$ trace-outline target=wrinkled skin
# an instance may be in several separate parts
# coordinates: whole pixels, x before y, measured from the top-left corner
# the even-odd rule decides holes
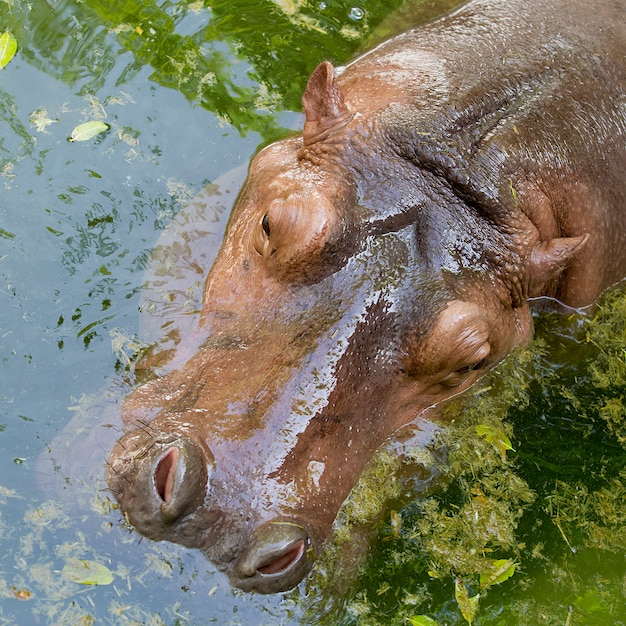
[[[626,269],[626,163],[625,28],[626,6],[622,0],[483,0],[470,3],[452,15],[390,40],[337,72],[326,62],[311,75],[303,100],[306,118],[303,135],[273,144],[256,155],[231,218],[221,250],[207,278],[200,324],[182,343],[166,372],[135,390],[124,403],[123,416],[128,431],[111,452],[106,480],[133,525],[146,536],[199,548],[242,589],[269,592],[290,589],[305,576],[340,507],[374,451],[402,424],[423,424],[425,410],[467,389],[484,371],[533,334],[528,299],[545,295],[575,307],[589,304],[604,289],[624,276]]]

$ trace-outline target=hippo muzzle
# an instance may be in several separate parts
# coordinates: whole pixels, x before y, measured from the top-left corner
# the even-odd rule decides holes
[[[186,437],[173,435],[156,437],[147,429],[138,429],[121,438],[112,451],[107,466],[106,479],[126,518],[138,532],[154,540],[173,540],[186,546],[208,552],[218,568],[225,571],[233,585],[247,591],[274,593],[291,589],[311,570],[312,537],[304,522],[293,517],[276,517],[259,523],[248,519],[243,530],[234,528],[231,520],[240,516],[218,510],[211,492],[211,477],[215,469],[215,462],[209,450]],[[223,550],[224,545],[231,546],[231,550]]]

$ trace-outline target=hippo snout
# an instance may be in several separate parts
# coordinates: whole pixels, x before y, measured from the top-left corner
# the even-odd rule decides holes
[[[307,574],[311,568],[311,537],[305,526],[297,522],[289,520],[272,520],[261,525],[252,532],[246,546],[232,565],[229,575],[232,584],[246,591],[254,591],[262,593],[274,593],[289,590],[298,584]]]
[[[167,539],[175,524],[201,506],[207,493],[211,462],[204,450],[190,441],[182,438],[165,441],[157,439],[144,431],[127,434],[118,442],[110,455],[106,473],[107,482],[131,524],[140,532],[153,539]]]

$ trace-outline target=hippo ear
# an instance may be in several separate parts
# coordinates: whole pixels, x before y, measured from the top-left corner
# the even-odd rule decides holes
[[[531,283],[530,296],[540,295],[538,292],[546,282],[556,277],[576,255],[589,239],[589,234],[585,234],[578,237],[558,238],[538,243],[532,251],[531,260]]]
[[[342,93],[334,83],[334,67],[330,62],[324,61],[316,68],[309,79],[302,100],[306,118],[304,128],[304,143],[309,144],[317,140],[320,134],[346,120],[349,115],[349,111],[344,101]]]

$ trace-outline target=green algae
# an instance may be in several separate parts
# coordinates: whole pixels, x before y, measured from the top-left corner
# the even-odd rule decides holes
[[[397,475],[401,461],[398,457],[384,449],[376,458],[375,462],[366,469],[342,511],[343,520],[338,526],[337,533],[339,542],[343,538],[341,533],[345,533],[347,528],[356,524],[361,524],[370,522],[376,518],[389,500],[398,496],[400,487]],[[384,484],[384,490],[380,489]]]
[[[593,491],[581,482],[571,483],[557,480],[552,494],[546,497],[546,510],[571,550],[575,550],[573,536],[586,548],[596,548],[613,552],[622,552],[626,551],[626,481],[626,468],[616,477],[607,479],[605,486]]]
[[[624,448],[626,445],[626,412],[624,404],[626,393],[626,299],[619,289],[607,294],[598,307],[596,314],[585,323],[585,342],[594,346],[597,350],[594,359],[590,362],[588,370],[593,387],[605,396],[589,408],[577,397],[570,393],[569,396],[575,408],[587,417],[593,419],[595,411],[605,421],[610,431]]]

